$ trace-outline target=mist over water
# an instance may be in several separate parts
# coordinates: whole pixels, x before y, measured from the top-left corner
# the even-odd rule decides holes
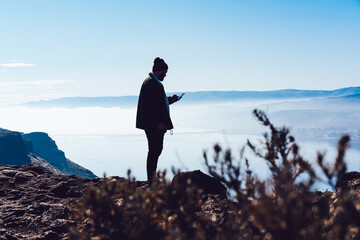
[[[215,143],[220,143],[223,148],[232,148],[234,156],[238,158],[241,148],[249,139],[255,143],[259,142],[262,133],[267,130],[252,116],[252,110],[258,106],[269,114],[270,120],[273,119],[277,126],[287,125],[292,129],[304,157],[312,162],[316,162],[316,154],[318,150],[327,152],[326,160],[332,162],[336,155],[336,142],[338,137],[335,133],[344,133],[348,132],[352,134],[354,144],[347,153],[346,158],[349,169],[359,171],[360,150],[356,143],[357,131],[360,127],[356,121],[348,121],[339,128],[342,116],[349,118],[347,114],[331,114],[332,121],[325,121],[326,114],[315,116],[298,113],[295,118],[292,114],[278,114],[282,111],[289,111],[295,109],[290,105],[282,108],[270,102],[234,102],[191,105],[179,102],[171,106],[171,115],[175,127],[173,136],[168,131],[165,136],[163,152],[159,160],[158,169],[169,169],[173,166],[182,170],[191,170],[200,169],[205,171],[203,163],[203,151],[207,151],[210,158],[213,154],[212,148]],[[141,180],[146,180],[146,167],[147,141],[143,131],[135,128],[136,108],[123,109],[118,107],[108,108],[97,107],[81,108],[50,108],[46,109],[36,108],[14,107],[12,108],[0,108],[1,119],[0,124],[1,128],[28,133],[36,131],[46,132],[55,140],[59,148],[64,151],[67,158],[89,169],[99,176],[104,174],[109,175],[125,176],[127,169],[131,169],[136,177]],[[247,150],[244,155],[250,160],[250,167],[260,178],[265,178],[269,173],[264,162]],[[360,113],[351,108],[347,112],[352,116]],[[307,120],[305,125],[305,120],[310,118],[314,121]],[[325,122],[330,122],[326,126]]]

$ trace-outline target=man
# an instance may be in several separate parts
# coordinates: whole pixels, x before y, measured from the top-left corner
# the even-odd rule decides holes
[[[163,149],[163,138],[167,130],[173,129],[173,125],[170,116],[169,105],[179,100],[180,98],[176,95],[169,97],[166,96],[162,82],[166,76],[168,66],[164,61],[164,60],[159,57],[155,59],[152,71],[144,81],[142,85],[139,97],[137,112],[136,127],[144,130],[148,141],[147,170],[147,174],[148,184],[151,185],[154,179],[156,171],[158,159]]]

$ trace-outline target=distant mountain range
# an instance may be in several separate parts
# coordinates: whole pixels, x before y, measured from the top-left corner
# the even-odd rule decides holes
[[[302,90],[290,89],[271,91],[209,91],[187,92],[185,94],[181,101],[185,104],[188,103],[199,103],[237,101],[249,101],[277,99],[279,100],[308,99],[314,99],[337,98],[346,97],[346,99],[359,99],[360,95],[360,87],[351,87],[347,88],[326,91],[324,90]],[[22,104],[22,106],[42,108],[64,107],[65,108],[92,107],[116,107],[131,108],[137,106],[138,96],[121,96],[117,97],[70,97],[57,99],[29,102]],[[176,93],[168,93],[169,96]]]

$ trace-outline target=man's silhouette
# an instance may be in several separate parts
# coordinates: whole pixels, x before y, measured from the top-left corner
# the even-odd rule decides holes
[[[147,174],[148,184],[151,185],[155,176],[158,160],[163,148],[163,138],[167,130],[173,129],[173,125],[170,116],[169,105],[179,100],[179,96],[175,95],[167,98],[162,82],[166,76],[168,66],[164,61],[164,60],[159,57],[155,59],[152,71],[144,81],[142,85],[139,97],[137,112],[136,127],[145,130],[146,135],[148,142],[147,169]]]

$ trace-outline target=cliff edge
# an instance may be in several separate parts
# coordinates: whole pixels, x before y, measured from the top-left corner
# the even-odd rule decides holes
[[[50,138],[47,133],[39,132],[35,132],[27,134],[3,129],[0,129],[0,164],[7,165],[15,165],[20,166],[31,163],[42,167],[55,174],[75,175],[82,178],[92,179],[97,177],[90,170],[86,169],[66,158],[63,151],[59,150],[54,140]]]

